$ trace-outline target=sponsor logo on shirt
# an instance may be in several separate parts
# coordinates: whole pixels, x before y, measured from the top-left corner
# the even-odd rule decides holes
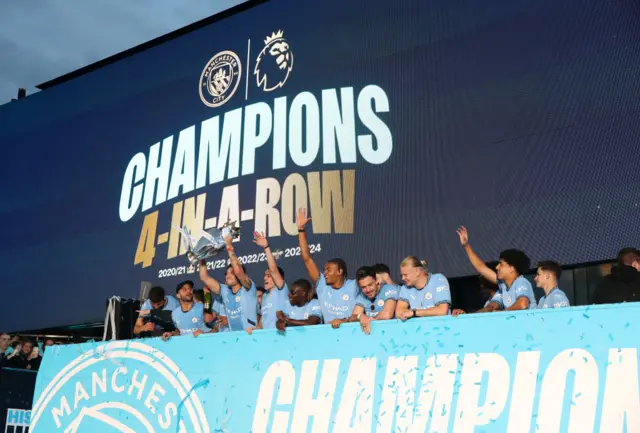
[[[228,316],[236,317],[240,315],[242,312],[243,308],[241,307],[238,308],[233,310],[229,309],[227,311]]]
[[[347,306],[340,306],[331,304],[325,301],[324,303],[325,307],[332,311],[337,312],[344,312],[349,310],[349,307]]]

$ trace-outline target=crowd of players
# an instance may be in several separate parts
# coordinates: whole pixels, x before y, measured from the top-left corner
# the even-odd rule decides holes
[[[373,321],[394,319],[409,320],[413,318],[465,314],[464,310],[452,309],[449,282],[443,274],[429,272],[428,263],[413,256],[406,257],[399,266],[403,285],[396,284],[391,278],[388,266],[380,264],[358,268],[353,279],[348,279],[346,262],[338,257],[325,263],[322,272],[311,256],[305,229],[310,220],[304,208],[297,213],[298,238],[301,256],[310,279],[299,279],[287,284],[284,271],[278,267],[267,238],[261,233],[255,233],[253,242],[265,251],[268,267],[264,274],[263,291],[248,277],[234,250],[231,237],[225,239],[230,264],[226,270],[224,283],[209,275],[205,261],[200,262],[199,275],[206,288],[195,291],[193,282],[187,280],[177,286],[175,296],[166,295],[162,287],[153,287],[141,309],[134,332],[140,336],[162,335],[163,339],[186,334],[197,336],[203,333],[237,331],[251,332],[256,329],[277,329],[284,332],[287,327],[326,323],[337,329],[345,322],[358,322],[365,333],[370,333]],[[504,250],[494,265],[485,263],[472,249],[466,228],[460,227],[457,232],[461,244],[471,263],[480,275],[482,285],[491,295],[479,312],[489,312],[568,307],[571,303],[558,285],[562,267],[554,261],[538,262],[535,284],[544,291],[544,296],[536,300],[532,286],[524,275],[530,268],[530,260],[524,252],[514,249]],[[595,292],[593,303],[609,303],[634,300],[640,284],[640,251],[627,247],[618,255],[618,264]]]

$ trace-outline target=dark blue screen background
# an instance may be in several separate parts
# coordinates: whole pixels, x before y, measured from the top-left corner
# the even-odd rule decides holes
[[[158,256],[150,269],[132,265],[144,213],[123,224],[117,214],[124,171],[132,156],[168,136],[211,117],[259,101],[309,91],[319,97],[322,89],[379,85],[389,96],[390,112],[382,117],[392,131],[394,146],[390,159],[379,167],[362,162],[324,166],[320,160],[303,169],[289,163],[285,169],[272,173],[270,164],[258,165],[255,175],[232,179],[192,193],[208,192],[207,203],[217,203],[223,186],[240,183],[242,210],[252,207],[256,179],[272,176],[281,181],[292,172],[356,168],[355,234],[310,236],[310,242],[323,242],[318,264],[333,256],[344,257],[353,272],[361,264],[383,261],[394,267],[409,253],[428,258],[432,269],[453,278],[473,272],[454,232],[461,223],[470,228],[471,242],[484,259],[495,259],[502,248],[524,248],[534,260],[549,258],[568,264],[611,258],[621,246],[640,244],[638,230],[640,106],[640,7],[636,1],[554,0],[498,0],[493,2],[410,0],[293,1],[273,0],[15,103],[0,106],[1,188],[0,280],[5,294],[0,330],[20,330],[77,323],[103,317],[105,298],[111,295],[136,296],[141,280],[157,282],[158,269],[187,262],[180,258],[166,262],[166,245],[158,247]],[[233,50],[244,60],[248,39],[257,44],[276,29],[283,29],[295,55],[295,67],[285,87],[269,95],[252,84],[245,102],[243,79],[236,95],[220,109],[209,108],[201,102],[196,88],[203,66],[218,51]],[[305,275],[299,259],[282,262],[289,279]],[[161,225],[168,226],[172,204],[160,205]],[[284,235],[271,243],[285,247],[296,245],[296,238]],[[236,247],[240,255],[256,251],[247,238]],[[257,158],[271,162],[270,142],[258,150]],[[250,275],[261,282],[264,264],[249,266]],[[169,293],[182,277],[162,280]],[[207,217],[218,211],[208,206]]]

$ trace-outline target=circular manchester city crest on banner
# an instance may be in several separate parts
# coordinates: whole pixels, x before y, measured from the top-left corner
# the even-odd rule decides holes
[[[238,87],[242,73],[242,69],[239,57],[233,51],[222,51],[214,56],[206,65],[201,75],[199,85],[199,94],[204,104],[210,107],[218,107],[226,103],[234,94]]]
[[[88,351],[72,360],[54,376],[38,379],[47,382],[35,401],[32,411],[30,432],[39,433],[76,433],[88,431],[103,431],[129,433],[183,432],[196,433],[212,433],[199,397],[198,384],[192,384],[178,364],[162,352],[148,345],[135,341],[115,341]]]

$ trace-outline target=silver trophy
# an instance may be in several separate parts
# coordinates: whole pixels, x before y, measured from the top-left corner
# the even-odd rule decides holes
[[[219,229],[215,228],[201,231],[201,235],[199,239],[194,238],[189,230],[185,225],[182,229],[176,226],[172,226],[182,234],[182,239],[187,250],[186,256],[191,265],[196,266],[200,261],[217,255],[226,248],[225,237],[230,236],[234,239],[240,237],[240,227],[236,225],[236,221],[228,221]]]

